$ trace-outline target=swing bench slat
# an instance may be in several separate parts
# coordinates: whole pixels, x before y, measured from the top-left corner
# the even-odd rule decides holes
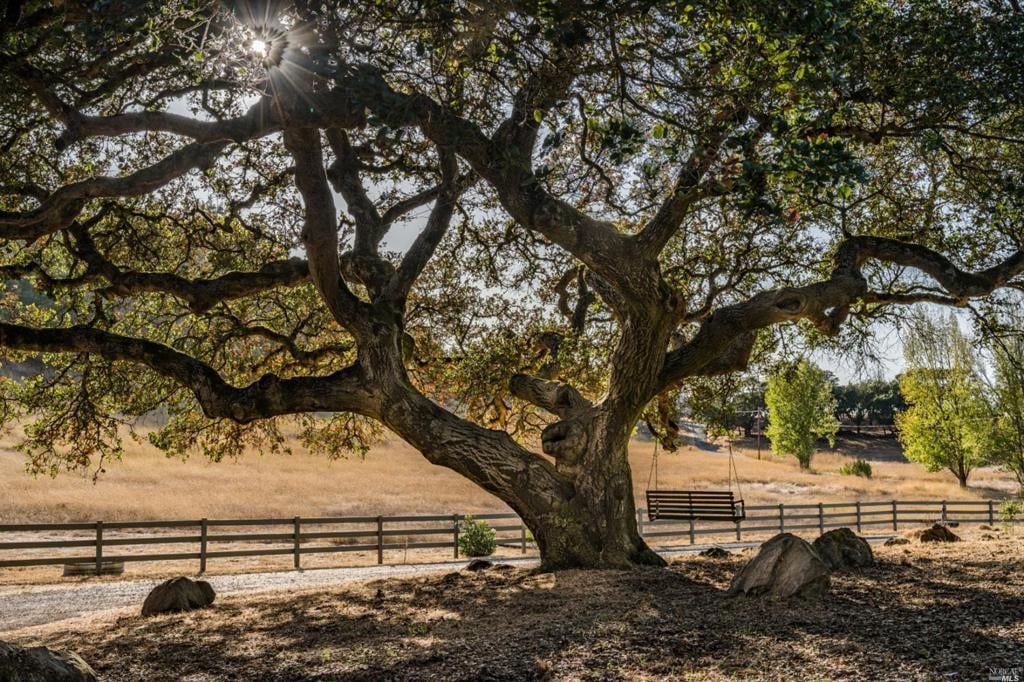
[[[745,518],[744,500],[735,498],[732,491],[691,491],[649,490],[646,492],[649,521],[655,521],[660,519],[671,520],[720,520],[738,522]]]

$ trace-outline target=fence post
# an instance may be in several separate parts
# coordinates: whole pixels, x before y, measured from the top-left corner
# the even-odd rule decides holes
[[[893,500],[891,505],[892,511],[892,522],[894,531],[898,530],[897,504],[897,500]]]
[[[819,534],[822,535],[824,534],[824,520],[823,505],[820,501],[818,504],[819,530]]]
[[[691,517],[689,520],[689,535],[690,545],[695,544],[695,528],[694,519]]]
[[[459,518],[457,514],[452,514],[453,530],[453,555],[455,559],[459,558]]]
[[[521,523],[521,553],[524,554],[526,553],[526,533],[527,529],[524,523]]]
[[[779,512],[779,532],[781,533],[785,532],[784,523],[784,504],[780,502],[778,506]]]
[[[200,524],[201,528],[200,541],[200,574],[206,573],[208,533],[208,519],[202,518]]]
[[[103,533],[103,521],[97,521],[96,524],[95,571],[96,576],[101,575],[103,553],[102,549]]]
[[[944,499],[941,504],[941,522],[945,524],[947,521],[947,503]]]
[[[738,543],[742,540],[741,531],[741,521],[735,521],[735,527],[736,539]]]
[[[383,517],[378,514],[377,521],[377,564],[383,564]]]
[[[862,532],[862,523],[861,508],[861,504],[858,499],[855,504],[856,504],[856,524],[858,533]]]
[[[988,502],[988,506],[989,524],[990,525],[994,524],[994,502],[991,498]]]
[[[296,570],[300,569],[300,517],[294,517],[293,536],[293,559],[294,567]]]

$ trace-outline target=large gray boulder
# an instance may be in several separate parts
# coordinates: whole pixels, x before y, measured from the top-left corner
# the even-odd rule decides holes
[[[146,598],[142,608],[142,616],[148,616],[163,613],[182,612],[206,607],[212,604],[215,598],[215,593],[211,585],[204,581],[193,581],[185,577],[179,577],[167,581],[155,587]]]
[[[0,682],[97,682],[97,675],[90,666],[76,654],[69,652],[56,652],[44,647],[23,648],[0,642]]]
[[[820,557],[829,569],[835,571],[862,568],[874,565],[873,553],[869,544],[850,529],[844,527],[827,532],[814,541],[813,546]]]
[[[769,596],[785,599],[794,597],[814,599],[825,595],[829,587],[829,570],[812,546],[804,540],[789,533],[783,533],[775,536],[762,545],[757,555],[740,570],[733,579],[728,591],[728,595]]]

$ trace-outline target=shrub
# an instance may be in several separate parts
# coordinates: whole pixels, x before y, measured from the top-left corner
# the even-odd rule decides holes
[[[465,556],[474,557],[488,556],[496,550],[497,544],[495,531],[484,521],[475,519],[470,515],[466,515],[460,525],[459,544],[460,553]]]
[[[869,463],[861,458],[857,458],[852,462],[845,464],[840,468],[839,473],[842,475],[848,475],[859,476],[867,478],[871,478],[872,474],[872,469]]]
[[[1024,503],[1018,500],[1005,500],[1000,504],[999,511],[1000,518],[1004,521],[1011,533],[1012,532],[1014,523],[1024,510]]]

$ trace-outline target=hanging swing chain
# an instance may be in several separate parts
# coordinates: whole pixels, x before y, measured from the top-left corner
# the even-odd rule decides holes
[[[658,441],[656,437],[653,440],[653,445],[652,460],[647,483],[647,489],[651,489],[651,480],[653,475],[655,485],[654,489],[658,490]]]
[[[727,478],[727,483],[731,492],[732,486],[732,481],[735,480],[737,492],[739,499],[743,499],[742,487],[736,464],[731,439],[729,442],[729,460]],[[659,441],[654,437],[651,464],[646,487],[650,491],[652,478],[654,482],[654,486],[653,490],[659,490],[658,457],[658,449]]]
[[[739,478],[734,456],[734,453],[731,440],[729,442],[729,474],[730,478],[729,483],[730,491],[731,489],[731,480],[735,478],[738,496],[742,501],[743,497],[741,483]]]

